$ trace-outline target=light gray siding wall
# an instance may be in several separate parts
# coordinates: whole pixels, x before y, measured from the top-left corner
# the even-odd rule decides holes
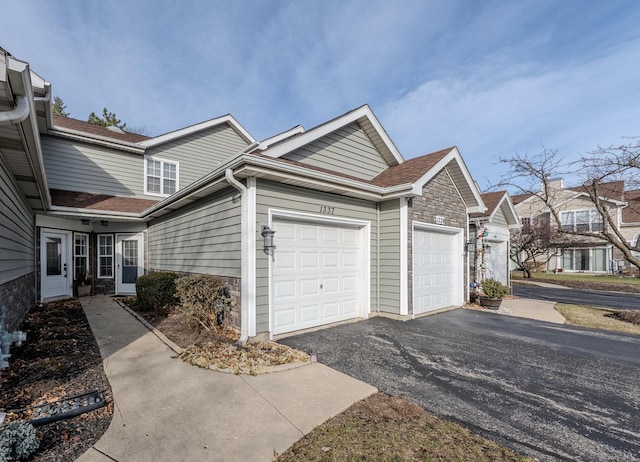
[[[257,231],[256,235],[257,249],[256,275],[257,279],[256,289],[257,299],[257,332],[267,332],[269,328],[269,257],[262,252],[263,240],[260,234],[260,226],[268,223],[268,213],[270,208],[274,209],[303,212],[320,215],[320,206],[335,207],[334,217],[338,217],[369,221],[371,223],[370,258],[371,265],[370,272],[371,285],[370,289],[370,304],[373,309],[376,305],[376,273],[377,269],[376,252],[377,218],[376,204],[367,201],[339,196],[281,184],[258,180],[256,197],[257,205]],[[275,240],[277,254],[277,234]]]
[[[160,158],[179,162],[179,187],[183,188],[219,166],[247,147],[247,142],[234,130],[227,124],[223,124],[198,133],[192,134],[179,139],[148,150],[146,154]]]
[[[35,224],[33,212],[13,181],[13,177],[0,154],[0,304],[8,308],[7,317],[5,321],[9,331],[16,329],[35,299],[35,241],[34,234]]]
[[[504,212],[502,208],[502,207],[494,213],[494,216],[492,222],[495,224],[507,227],[508,223]],[[506,207],[506,205],[502,206]]]
[[[235,189],[227,188],[217,194],[199,201],[167,216],[151,222],[147,231],[148,245],[148,263],[150,271],[172,271],[194,273],[204,273],[230,277],[241,277],[241,202],[239,194]]]
[[[13,177],[0,157],[0,285],[24,275],[35,271],[35,246],[34,233],[35,225],[33,212],[13,181]]]
[[[283,156],[284,158],[339,172],[360,178],[370,180],[387,168],[388,166],[369,138],[356,122],[340,129],[305,146]]]
[[[400,216],[399,199],[388,201],[380,204],[380,311],[398,314],[400,313]]]
[[[42,136],[43,156],[49,187],[55,189],[86,192],[100,194],[157,199],[157,196],[144,196],[144,160],[142,155],[113,150],[108,148],[49,136]]]

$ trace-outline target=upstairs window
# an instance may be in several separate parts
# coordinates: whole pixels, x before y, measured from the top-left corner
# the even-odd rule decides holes
[[[560,212],[560,216],[561,226],[563,230],[571,232],[600,232],[603,228],[603,220],[597,210],[579,210],[575,211]]]
[[[150,157],[145,157],[145,193],[156,195],[170,195],[176,192],[178,188],[178,163],[176,162]]]

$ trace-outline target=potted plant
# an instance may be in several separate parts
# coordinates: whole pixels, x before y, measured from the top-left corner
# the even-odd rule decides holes
[[[91,275],[87,268],[82,268],[78,273],[74,282],[78,298],[81,297],[90,295],[92,290],[91,281]]]
[[[486,308],[498,310],[500,306],[503,297],[509,293],[509,288],[499,281],[493,278],[485,280],[481,285],[480,304]]]

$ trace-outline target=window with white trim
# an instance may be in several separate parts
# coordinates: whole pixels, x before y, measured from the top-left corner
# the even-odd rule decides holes
[[[114,254],[113,235],[109,234],[98,234],[98,278],[113,278],[113,260]]]
[[[90,272],[89,263],[89,237],[87,234],[75,233],[74,236],[74,280],[86,280]]]
[[[604,248],[584,248],[580,249],[562,249],[563,269],[569,271],[603,272],[607,270],[606,259],[606,254],[607,250]]]
[[[560,220],[562,229],[566,231],[575,232],[600,232],[603,228],[603,220],[598,211],[593,209],[589,210],[580,210],[560,212]]]
[[[175,193],[178,188],[179,173],[178,162],[164,160],[147,156],[145,159],[145,194],[168,195]]]

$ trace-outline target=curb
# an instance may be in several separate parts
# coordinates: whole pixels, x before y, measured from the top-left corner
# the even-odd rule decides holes
[[[299,362],[289,363],[272,366],[266,366],[254,369],[248,371],[244,368],[237,371],[232,368],[220,368],[210,364],[209,369],[222,373],[237,375],[258,375],[291,370],[306,366],[312,364],[310,360],[306,362]]]
[[[122,302],[118,300],[115,301],[125,310],[134,317],[146,327],[164,343],[179,356],[184,350],[168,338],[142,317],[132,310]]]

